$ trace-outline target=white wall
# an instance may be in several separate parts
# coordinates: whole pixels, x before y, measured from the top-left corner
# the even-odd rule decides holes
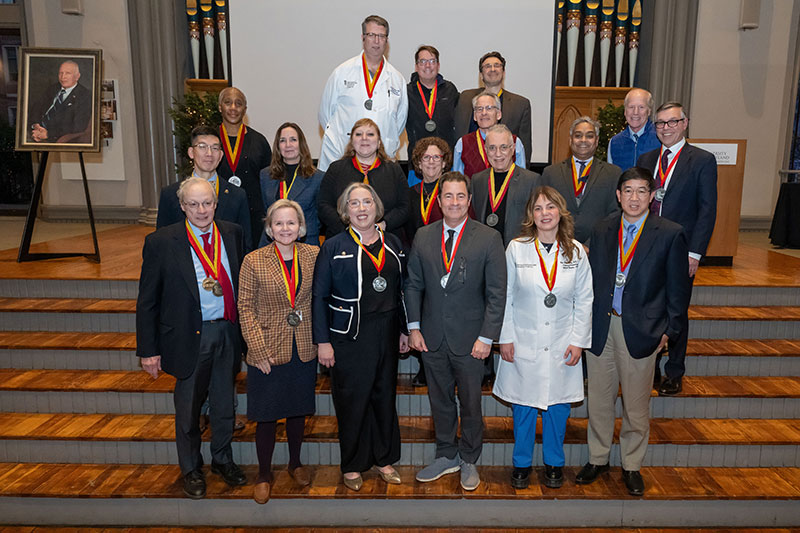
[[[131,57],[126,0],[82,0],[84,16],[65,15],[61,13],[61,2],[52,0],[29,0],[26,4],[26,21],[29,40],[27,46],[65,48],[98,48],[103,50],[103,79],[118,79],[117,109],[118,119],[110,146],[103,148],[101,152],[84,154],[91,198],[93,206],[141,206],[141,191],[132,78]],[[44,186],[44,204],[51,206],[80,206],[85,204],[77,154],[51,153],[49,167]]]
[[[783,165],[786,116],[793,114],[795,95],[791,94],[795,49],[796,29],[800,21],[800,3],[796,0],[765,0],[761,2],[759,29],[743,31],[738,30],[740,1],[722,0],[700,0],[689,135],[698,138],[747,139],[747,148],[741,217],[770,217],[773,212],[780,182],[778,171]]]

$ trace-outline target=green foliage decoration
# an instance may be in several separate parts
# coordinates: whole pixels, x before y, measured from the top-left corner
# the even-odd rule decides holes
[[[216,128],[221,124],[222,120],[218,107],[218,92],[210,92],[203,95],[198,93],[188,92],[182,101],[175,99],[172,106],[168,111],[174,125],[173,133],[177,147],[178,159],[175,166],[176,174],[181,178],[191,175],[192,165],[187,155],[187,151],[191,141],[191,131],[197,126],[206,125]]]
[[[610,139],[626,127],[626,121],[624,115],[624,105],[615,105],[609,97],[607,105],[598,109],[597,119],[601,124],[598,147],[595,155],[606,162],[607,159],[607,150]]]

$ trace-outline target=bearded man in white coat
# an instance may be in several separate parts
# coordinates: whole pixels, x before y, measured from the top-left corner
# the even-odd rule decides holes
[[[399,139],[405,127],[408,111],[406,81],[400,72],[383,57],[388,44],[389,25],[387,20],[377,15],[370,15],[361,23],[363,52],[339,65],[330,76],[324,89],[318,114],[318,120],[324,131],[318,169],[324,172],[332,162],[342,158],[353,123],[362,118],[370,118],[378,125],[382,142],[387,153],[393,158],[399,146]]]
[[[538,413],[542,414],[544,477],[545,485],[555,489],[562,485],[565,459],[563,445],[571,403],[582,401],[584,397],[582,370],[579,364],[583,348],[591,346],[592,303],[593,299],[592,277],[588,256],[579,242],[573,239],[574,223],[563,198],[555,189],[546,186],[535,189],[528,202],[520,236],[510,242],[506,252],[506,263],[508,272],[506,306],[500,340],[501,359],[493,392],[498,397],[512,404],[515,440],[511,484],[516,488],[526,488],[529,484]]]

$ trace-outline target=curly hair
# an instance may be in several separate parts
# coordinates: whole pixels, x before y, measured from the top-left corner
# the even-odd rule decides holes
[[[425,137],[416,143],[411,155],[411,161],[418,177],[422,177],[422,171],[421,166],[422,158],[429,147],[434,146],[438,148],[442,155],[443,169],[448,169],[452,167],[453,161],[453,155],[447,142],[440,138],[436,137]]]

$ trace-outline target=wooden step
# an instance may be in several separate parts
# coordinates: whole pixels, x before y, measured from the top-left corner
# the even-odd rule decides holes
[[[137,392],[172,393],[175,379],[164,373],[160,374],[158,379],[154,380],[143,371],[63,370],[0,369],[0,391],[112,392],[133,393]],[[720,398],[800,398],[800,377],[693,376],[686,376],[683,380],[683,391],[677,397]],[[412,375],[402,373],[398,378],[397,395],[427,395],[427,387],[413,387],[411,383]],[[331,385],[329,376],[318,375],[316,389],[317,394],[331,394]],[[241,372],[237,378],[238,393],[246,393],[246,372]],[[483,386],[483,395],[491,395],[491,386]],[[658,396],[654,390],[653,396]]]
[[[348,491],[341,482],[341,469],[337,466],[310,466],[312,473],[311,487],[298,488],[283,467],[274,468],[275,481],[271,493],[271,498],[338,499],[448,499],[461,498],[481,500],[487,498],[513,500],[589,499],[594,500],[631,499],[622,482],[619,468],[614,468],[591,485],[578,485],[573,482],[578,468],[565,467],[565,485],[559,489],[549,489],[535,482],[526,490],[513,489],[509,482],[511,467],[478,467],[481,478],[481,485],[472,493],[461,489],[458,475],[446,476],[435,482],[424,484],[415,481],[414,476],[419,467],[402,466],[396,467],[404,483],[400,485],[387,485],[373,472],[364,473],[364,487],[358,492]],[[173,465],[127,465],[16,463],[0,463],[0,497],[102,498],[183,498],[179,467]],[[641,470],[648,488],[643,499],[650,500],[800,500],[800,468],[713,468],[646,467]],[[248,499],[252,497],[253,486],[230,487],[207,470],[207,499]],[[244,466],[250,484],[256,478],[257,466]]]
[[[736,321],[796,321],[800,320],[800,307],[792,306],[758,306],[754,307],[742,306],[691,306],[689,309],[689,320]]]
[[[221,529],[217,527],[167,527],[106,527],[102,528],[88,527],[80,527],[80,533],[257,533],[452,533],[454,528],[415,528],[371,527],[367,528],[353,527],[342,528],[338,527],[317,527],[313,528],[301,527],[282,528],[278,527],[241,527]],[[705,531],[721,533],[721,529],[707,530],[680,528],[539,528],[532,529],[520,528],[459,527],[456,531],[462,533],[484,532],[495,533],[696,533]],[[75,527],[18,526],[0,527],[0,533],[78,533]],[[723,533],[799,533],[798,528],[725,528]]]
[[[170,415],[104,414],[0,413],[0,440],[63,440],[124,442],[129,441],[167,442],[174,440],[174,417]],[[800,445],[800,421],[793,419],[687,419],[653,418],[651,422],[650,444],[695,445]],[[433,423],[431,417],[401,416],[399,422],[403,442],[422,443],[434,441]],[[337,425],[335,416],[313,416],[306,421],[305,440],[309,442],[332,442],[337,440]],[[513,443],[513,420],[509,417],[484,417],[484,443]],[[578,444],[586,442],[587,419],[572,418],[568,421],[565,444]],[[244,429],[234,436],[237,441],[254,441],[255,423],[249,421]],[[277,440],[286,441],[282,426]],[[616,443],[621,420],[617,419],[615,438]],[[203,433],[204,440],[210,440],[210,428]]]
[[[73,298],[0,298],[0,312],[36,312],[59,313],[135,313],[136,307],[136,300],[130,299],[95,299]]]

